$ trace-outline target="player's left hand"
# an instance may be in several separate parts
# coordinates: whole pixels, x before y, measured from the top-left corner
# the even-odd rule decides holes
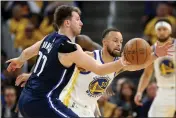
[[[165,55],[172,56],[170,53],[175,51],[173,50],[167,50],[173,46],[173,44],[170,44],[170,42],[167,43],[162,46],[161,47],[158,43],[158,41],[156,47],[155,52],[158,57],[167,56]]]
[[[22,73],[24,74],[19,75],[16,80],[15,83],[16,86],[19,86],[21,83],[21,87],[24,87],[31,74],[26,73]]]

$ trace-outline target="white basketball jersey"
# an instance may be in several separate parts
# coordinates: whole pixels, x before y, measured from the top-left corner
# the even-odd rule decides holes
[[[174,46],[172,46],[169,50],[175,51],[169,54],[171,54],[174,56],[168,56],[170,55],[166,56],[157,58],[154,62],[155,75],[157,82],[158,87],[176,87],[176,40],[173,41]]]
[[[102,95],[105,91],[105,90],[112,81],[115,75],[115,73],[112,73],[104,76],[100,76],[94,73],[89,71],[90,72],[80,72],[77,67],[76,67],[72,77],[68,84],[61,93],[59,99],[67,106],[68,106],[70,99],[71,99],[82,105],[87,106],[95,105],[97,102],[97,101]],[[104,63],[102,59],[102,52],[99,50],[95,50],[94,53],[94,58],[101,64],[103,64]]]

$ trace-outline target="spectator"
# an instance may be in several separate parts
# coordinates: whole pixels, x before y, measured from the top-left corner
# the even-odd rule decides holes
[[[108,117],[112,116],[115,109],[116,109],[116,105],[109,102],[108,101],[108,96],[102,96],[98,101],[99,108],[101,113],[102,117]]]
[[[38,41],[43,39],[43,37],[44,37],[38,29],[36,29],[32,23],[29,23],[26,27],[25,32],[23,33],[21,33],[17,35],[15,41],[16,39],[16,45],[19,49],[20,48],[24,49],[32,45]],[[28,61],[28,70],[29,72],[32,67],[36,59],[36,57],[33,58]]]
[[[15,34],[20,33],[24,31],[25,27],[29,21],[29,19],[28,21],[25,17],[24,19],[21,12],[22,9],[20,5],[17,5],[13,7],[12,13],[12,17],[8,22],[10,29],[10,31],[11,33],[17,35]]]
[[[56,9],[53,9],[49,11],[48,12],[46,16],[46,18],[45,16],[40,26],[40,30],[44,36],[54,31],[53,22],[53,18],[54,10]]]
[[[116,89],[114,91],[115,93],[116,94],[111,97],[110,98],[110,102],[114,103],[114,104],[118,105],[119,101],[119,94],[122,83],[127,79],[125,78],[121,78],[117,80],[116,79],[116,83],[114,88]]]
[[[34,28],[38,29],[40,25],[42,19],[40,15],[35,13],[31,13],[30,15],[30,19],[29,17],[31,23],[34,25]]]
[[[18,116],[17,112],[16,114],[14,110],[15,110],[17,97],[16,95],[16,91],[14,87],[10,86],[7,86],[4,90],[5,105],[2,106],[2,118],[17,118]]]
[[[119,104],[118,102],[118,107],[121,107],[122,109],[122,116],[126,118],[127,117],[136,117],[137,115],[136,108],[137,108],[134,102],[135,88],[132,82],[128,80],[124,81],[126,82],[123,82],[121,86],[119,95],[120,99]]]
[[[143,101],[143,106],[139,107],[138,116],[139,118],[144,117],[148,117],[148,112],[153,101],[156,95],[157,89],[157,87],[156,82],[151,82],[148,86],[146,90],[146,94],[147,94],[145,98],[141,101]]]
[[[142,16],[142,19],[141,19],[143,27],[145,27],[148,22],[156,15],[155,12],[156,10],[155,9],[158,2],[159,1],[145,1],[145,5],[144,8],[145,6],[144,12],[144,16]]]
[[[38,29],[35,29],[34,25],[32,23],[28,23],[25,29],[24,33],[20,33],[17,35],[15,41],[16,39],[16,47],[19,48],[25,49],[26,48],[32,45],[36,42],[42,39],[43,37],[43,36]]]
[[[176,22],[176,18],[173,16],[169,15],[169,8],[168,4],[164,3],[160,3],[160,5],[159,3],[157,7],[156,14],[157,16],[152,19],[146,26],[144,30],[144,35],[145,35],[147,39],[145,40],[148,40],[150,44],[154,44],[155,43],[157,39],[156,37],[155,28],[154,29],[156,21],[162,18],[165,18],[169,20],[174,27],[173,26],[173,31],[175,30]]]

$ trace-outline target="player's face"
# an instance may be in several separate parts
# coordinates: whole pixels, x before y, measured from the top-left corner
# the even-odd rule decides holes
[[[159,27],[156,32],[158,40],[161,42],[163,42],[167,41],[167,38],[168,40],[171,34],[169,30],[167,29],[169,28],[163,27]]]
[[[122,36],[123,35],[119,32],[112,31],[110,32],[109,33],[106,38],[107,38],[107,50],[111,56],[115,57],[120,56],[122,45],[123,40]]]
[[[78,13],[76,12],[72,12],[72,17],[70,21],[71,21],[71,23],[70,27],[74,34],[76,36],[80,34],[83,24]]]

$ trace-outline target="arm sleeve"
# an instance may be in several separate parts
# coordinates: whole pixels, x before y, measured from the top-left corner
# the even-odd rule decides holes
[[[77,47],[75,43],[71,43],[70,41],[66,40],[65,40],[59,45],[58,52],[61,53],[69,53],[73,52],[77,50]]]

